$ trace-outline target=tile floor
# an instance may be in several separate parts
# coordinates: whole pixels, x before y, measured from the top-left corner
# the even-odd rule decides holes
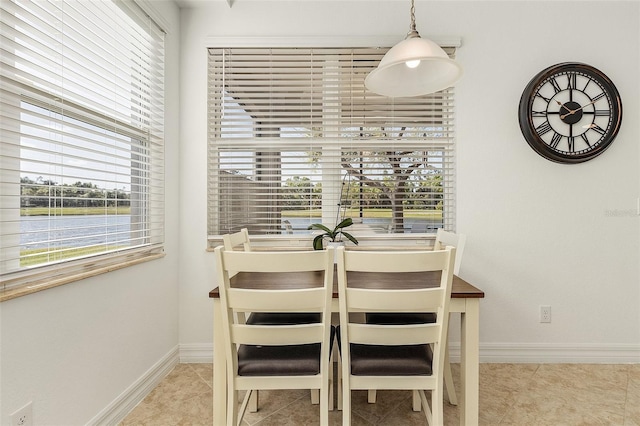
[[[555,426],[572,425],[607,425],[640,426],[640,365],[530,364],[480,364],[480,425]],[[122,421],[121,426],[138,425],[212,425],[212,364],[180,364]],[[242,425],[318,425],[318,405],[310,405],[309,391],[260,392],[260,412],[246,414]],[[427,425],[424,415],[410,411],[411,398],[409,392],[379,391],[377,404],[367,404],[365,392],[353,392],[352,424],[357,425]],[[459,421],[457,407],[448,404],[445,397],[445,425],[457,425]],[[341,411],[330,412],[331,425],[341,425]],[[459,375],[459,364],[453,364],[455,377]]]

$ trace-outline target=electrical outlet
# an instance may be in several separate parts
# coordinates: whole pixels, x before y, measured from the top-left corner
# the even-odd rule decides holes
[[[551,323],[551,306],[547,305],[543,306],[540,306],[540,322],[543,323]]]
[[[32,426],[33,422],[32,421],[32,402],[29,402],[28,404],[16,411],[10,416],[11,420],[11,426]]]

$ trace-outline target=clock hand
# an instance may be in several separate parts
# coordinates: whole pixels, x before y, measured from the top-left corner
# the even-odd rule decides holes
[[[598,100],[592,100],[592,101],[584,105],[577,109],[580,110],[589,105],[593,104]]]
[[[569,111],[563,103],[556,99],[555,102],[560,106],[568,110]]]
[[[555,100],[556,103],[562,108],[563,108],[569,112],[568,116],[569,115],[571,114],[571,110],[570,110],[561,102],[557,100]],[[566,115],[564,116],[559,117],[562,119],[566,116]]]
[[[560,119],[563,119],[568,116],[573,114],[578,111],[582,110],[583,108],[596,102],[595,100],[592,101],[574,110],[570,110],[567,108],[565,106],[565,109],[567,109],[568,113],[560,116]]]

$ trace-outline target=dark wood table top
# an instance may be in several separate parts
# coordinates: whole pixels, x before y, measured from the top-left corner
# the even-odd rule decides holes
[[[348,278],[350,286],[357,287],[380,288],[400,288],[407,289],[438,285],[440,278],[440,272],[383,273],[363,272],[348,272]],[[273,273],[255,273],[240,272],[231,279],[232,287],[247,288],[281,289],[288,288],[300,288],[303,282],[312,287],[321,285],[323,273],[319,272]],[[452,298],[484,298],[484,292],[454,274],[452,286]],[[209,298],[219,298],[219,290],[218,286],[209,292]],[[337,283],[337,274],[334,274],[334,284],[333,297],[338,298]]]

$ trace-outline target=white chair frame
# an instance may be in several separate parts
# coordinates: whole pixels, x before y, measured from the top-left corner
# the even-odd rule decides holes
[[[274,252],[228,251],[219,245],[215,250],[224,332],[227,367],[228,399],[227,404],[228,426],[237,426],[241,421],[249,401],[249,394],[254,390],[289,389],[315,389],[319,390],[320,425],[328,425],[329,397],[329,365],[331,326],[331,303],[333,287],[334,249],[320,251]],[[287,376],[238,376],[238,348],[242,345],[297,345],[320,343],[320,373],[313,375]],[[304,271],[324,271],[323,287],[275,290],[232,288],[230,282],[231,276],[241,272],[299,272]],[[322,323],[286,325],[250,325],[238,320],[238,314],[252,312],[322,312]],[[239,411],[237,396],[238,390],[245,390],[247,393]]]
[[[223,243],[226,251],[232,251],[241,246],[243,251],[247,252],[252,251],[252,247],[248,230],[247,228],[243,228],[239,231],[234,233],[223,235]],[[249,412],[257,412],[259,407],[259,392],[256,389],[248,394],[248,406]],[[311,390],[311,398],[312,404],[319,404],[319,393],[315,390]],[[330,410],[333,410],[333,386],[330,389],[330,398],[329,402],[330,406]],[[245,321],[247,316],[243,313],[239,313],[239,320]],[[331,370],[330,373],[330,379],[333,383],[333,375]]]
[[[456,254],[454,266],[454,274],[459,275],[460,268],[466,240],[466,234],[458,234],[439,228],[436,235],[433,250],[441,250],[448,246],[452,246],[456,248]],[[449,349],[447,344],[445,359],[445,368],[444,373],[445,385],[449,402],[453,405],[458,405],[457,398],[451,367]],[[414,392],[413,399],[413,411],[421,411],[421,407],[420,399],[417,392]],[[376,389],[370,389],[368,393],[368,403],[376,403]]]
[[[449,319],[449,307],[456,248],[449,246],[445,250],[431,251],[384,252],[346,251],[342,247],[337,250],[342,368],[342,395],[343,425],[350,425],[351,415],[351,390],[390,389],[404,389],[417,391],[428,422],[432,425],[443,425],[443,396],[446,342]],[[403,345],[426,344],[432,345],[433,353],[432,374],[416,376],[363,376],[351,374],[350,343],[381,345]],[[411,290],[392,289],[388,290],[349,288],[347,271],[388,272],[413,272],[442,270],[439,288]],[[436,323],[395,325],[358,323],[351,322],[349,314],[358,312],[422,312],[436,312]],[[427,389],[432,390],[430,408],[424,393]]]

